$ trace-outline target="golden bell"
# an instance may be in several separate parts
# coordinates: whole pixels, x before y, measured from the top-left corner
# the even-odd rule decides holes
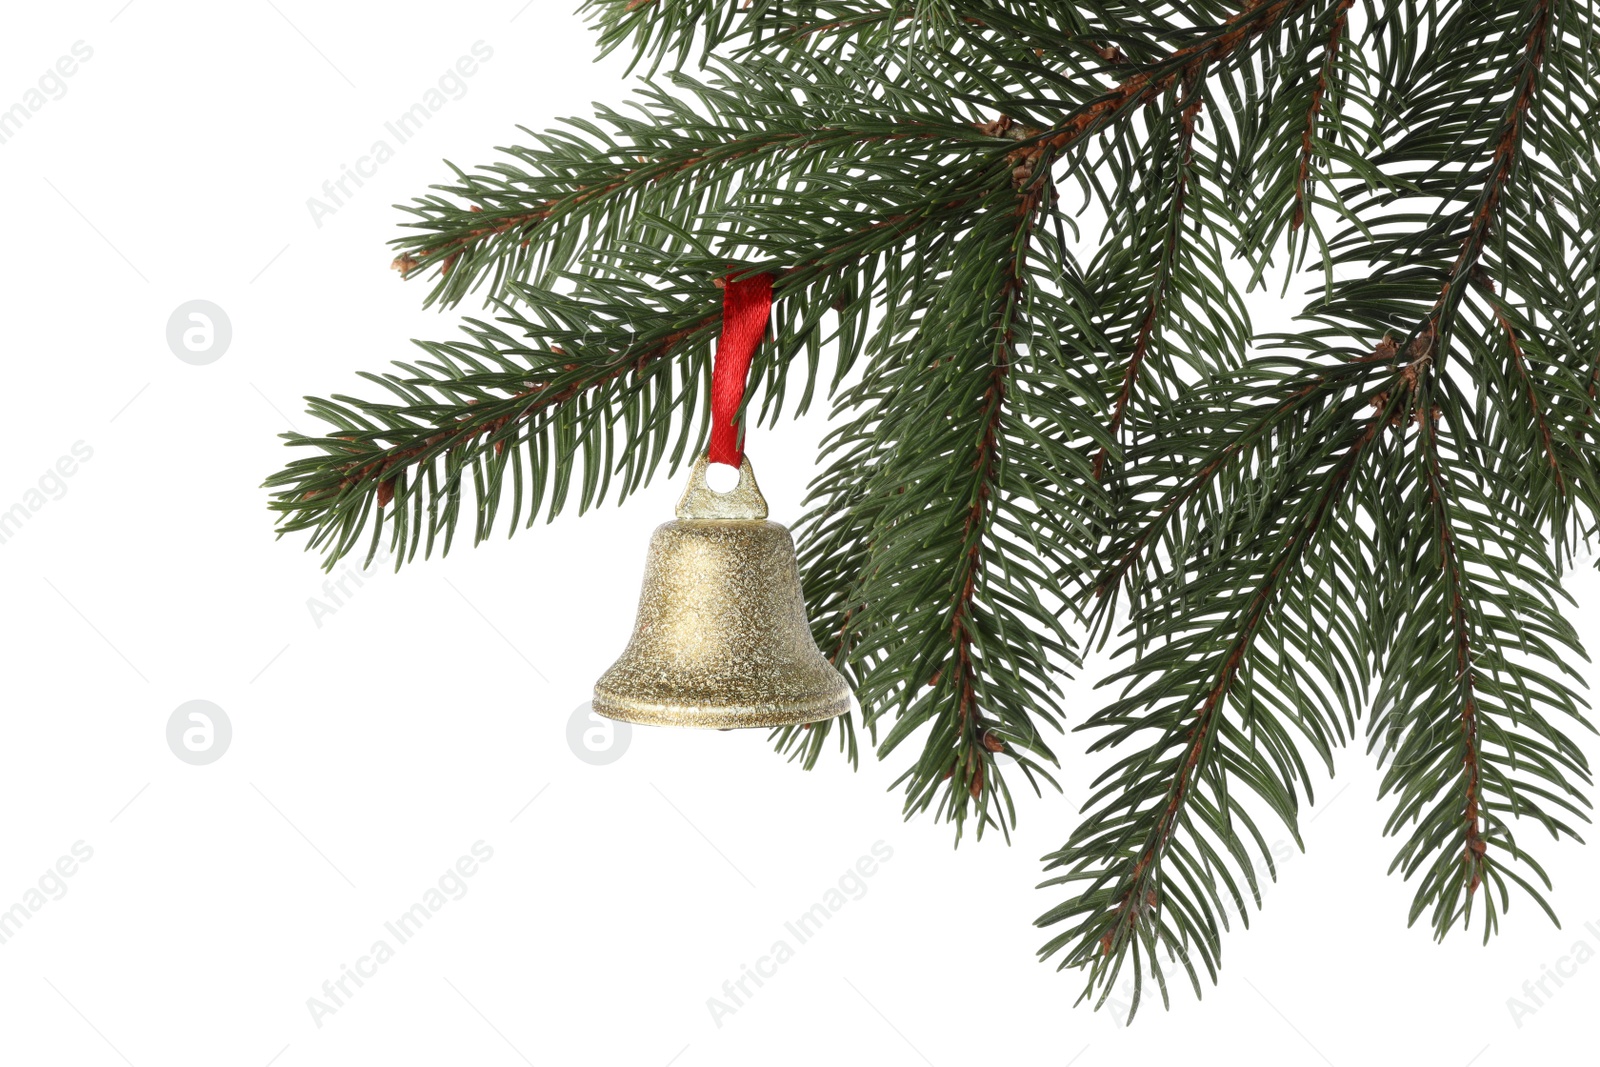
[[[847,683],[820,652],[810,633],[792,537],[784,526],[765,520],[768,512],[747,457],[741,462],[738,486],[726,494],[715,493],[706,483],[707,459],[703,454],[692,470],[689,486],[676,508],[677,520],[656,528],[651,541],[635,628],[626,650],[596,684],[592,707],[602,716],[634,723],[710,728],[772,727],[831,719],[849,710],[850,693]]]

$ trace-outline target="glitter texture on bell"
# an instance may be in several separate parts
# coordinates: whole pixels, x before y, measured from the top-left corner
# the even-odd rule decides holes
[[[651,541],[635,628],[626,650],[595,685],[593,709],[601,715],[634,723],[720,729],[782,726],[830,719],[850,709],[848,684],[817,648],[809,628],[792,537],[784,526],[766,520],[768,511],[747,458],[741,457],[738,486],[722,495],[706,485],[707,459],[703,454],[692,469],[689,486],[676,508],[677,520],[656,528]]]

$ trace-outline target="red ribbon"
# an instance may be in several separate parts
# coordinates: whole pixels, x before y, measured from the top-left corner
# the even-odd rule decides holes
[[[731,275],[725,280],[722,332],[715,352],[712,381],[712,425],[708,457],[711,462],[739,466],[743,457],[739,429],[734,420],[743,401],[749,370],[754,352],[766,333],[770,316],[773,277],[769,274],[758,274],[737,280]]]

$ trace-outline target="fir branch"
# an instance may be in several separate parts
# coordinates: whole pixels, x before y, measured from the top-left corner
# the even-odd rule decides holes
[[[1493,889],[1482,898],[1484,941],[1496,930],[1515,883],[1554,918],[1544,893],[1551,881],[1514,835],[1513,820],[1532,819],[1555,836],[1578,836],[1568,819],[1587,821],[1588,802],[1577,789],[1592,779],[1581,750],[1556,724],[1565,718],[1585,727],[1582,701],[1560,675],[1576,680],[1567,660],[1583,652],[1561,608],[1551,566],[1524,547],[1530,532],[1515,519],[1486,519],[1498,510],[1492,497],[1473,485],[1482,445],[1463,437],[1447,454],[1441,426],[1464,435],[1469,425],[1458,413],[1463,396],[1443,396],[1443,417],[1415,420],[1414,461],[1417,489],[1403,504],[1409,513],[1427,517],[1436,532],[1431,545],[1395,557],[1389,579],[1413,590],[1397,617],[1395,645],[1382,666],[1383,680],[1374,708],[1372,744],[1389,763],[1381,791],[1397,798],[1386,832],[1412,831],[1392,863],[1408,877],[1421,874],[1411,911],[1412,922],[1431,907],[1434,935],[1442,939],[1457,921],[1469,925],[1480,885]],[[1418,376],[1419,411],[1435,408],[1432,373]],[[1533,661],[1555,663],[1560,671],[1553,677],[1529,665]],[[1531,878],[1518,873],[1513,863],[1527,868]]]
[[[704,443],[689,417],[708,385],[711,347],[721,315],[703,312],[719,260],[680,263],[686,278],[659,282],[608,277],[617,269],[596,258],[594,272],[576,279],[576,297],[521,285],[515,296],[538,314],[533,320],[506,304],[501,323],[526,338],[520,341],[500,327],[469,319],[469,343],[418,343],[438,361],[373,379],[403,400],[399,407],[344,397],[311,401],[311,411],[337,429],[327,438],[285,435],[289,443],[321,454],[294,461],[269,481],[282,533],[311,530],[308,548],[322,549],[328,568],[356,548],[371,519],[367,559],[375,556],[386,514],[392,519],[391,540],[397,567],[423,549],[429,556],[440,533],[447,553],[460,516],[463,482],[470,472],[474,484],[476,542],[489,537],[510,474],[513,532],[522,506],[524,465],[532,480],[531,526],[547,486],[551,492],[551,517],[560,510],[578,458],[584,458],[580,511],[603,500],[613,473],[621,474],[619,501],[646,481],[669,450],[674,470],[692,441]],[[791,264],[776,268],[775,297],[796,327],[780,333],[779,351],[759,356],[751,372],[766,413],[778,417],[787,365],[807,346],[816,347],[822,311],[839,306],[839,293],[856,291],[855,309],[840,316],[864,317],[871,303],[873,264],[890,253],[913,248],[926,232],[964,220],[977,194],[922,192],[901,210],[844,227],[830,226],[783,249]],[[618,451],[614,425],[628,426],[635,443]],[[813,387],[808,383],[798,409],[803,411]],[[841,375],[851,359],[841,352]]]
[[[841,150],[932,135],[921,131],[820,130],[808,129],[763,129],[717,141],[690,139],[648,158],[608,166],[605,155],[588,153],[582,161],[568,160],[573,177],[553,180],[503,168],[495,175],[457,173],[461,184],[444,190],[453,197],[470,201],[464,212],[455,201],[430,197],[409,209],[422,220],[412,225],[423,233],[394,241],[402,251],[392,264],[407,279],[436,266],[438,279],[426,302],[454,305],[492,273],[491,297],[508,295],[508,287],[537,275],[569,268],[582,236],[629,214],[655,225],[668,220],[652,214],[661,200],[650,193],[664,182],[698,181],[699,172],[770,167],[781,157],[804,156],[820,167]],[[546,153],[518,153],[539,167],[551,167],[556,154],[573,152],[575,145],[551,135]],[[681,219],[689,207],[715,211],[715,202],[697,197],[672,206]],[[558,184],[569,187],[558,195],[540,198],[537,191]],[[610,152],[613,158],[631,153],[632,147]]]
[[[1222,582],[1202,571],[1170,602],[1140,608],[1169,615],[1166,644],[1115,676],[1139,683],[1138,690],[1092,715],[1084,727],[1111,731],[1094,750],[1152,731],[1151,744],[1104,772],[1086,809],[1097,804],[1063,849],[1046,858],[1047,869],[1066,869],[1044,885],[1075,885],[1074,897],[1039,918],[1038,925],[1070,924],[1039,951],[1045,958],[1064,951],[1060,966],[1084,968],[1088,974],[1084,995],[1105,1002],[1125,962],[1132,962],[1136,1012],[1146,966],[1168,996],[1157,947],[1184,967],[1198,995],[1200,987],[1192,952],[1214,977],[1226,917],[1212,887],[1196,878],[1200,869],[1213,868],[1228,882],[1240,918],[1249,921],[1243,897],[1222,868],[1222,857],[1229,857],[1257,896],[1257,877],[1240,830],[1256,842],[1270,871],[1273,861],[1251,817],[1232,795],[1230,779],[1255,792],[1293,832],[1298,805],[1293,782],[1304,773],[1276,758],[1281,740],[1253,752],[1252,731],[1278,738],[1292,724],[1328,758],[1328,742],[1345,728],[1335,716],[1320,725],[1296,710],[1295,698],[1270,692],[1267,682],[1280,672],[1279,694],[1312,680],[1292,660],[1309,631],[1290,636],[1294,617],[1315,615],[1325,568],[1315,557],[1335,554],[1352,536],[1345,494],[1399,401],[1384,399],[1377,412],[1358,417],[1362,394],[1349,395],[1324,415],[1342,428],[1296,462],[1267,529],[1256,535]],[[1293,644],[1274,664],[1259,650],[1271,618],[1279,619],[1269,648],[1288,638]],[[1332,544],[1324,545],[1324,533],[1334,515],[1340,515]]]
[[[635,116],[601,107],[594,121],[575,119],[535,137],[533,145],[502,149],[509,159],[467,171],[455,169],[455,182],[407,206],[412,233],[391,242],[400,252],[393,264],[407,279],[435,271],[427,303],[454,304],[486,282],[490,299],[512,299],[516,283],[544,285],[585,258],[594,238],[603,233],[611,244],[641,244],[666,257],[703,254],[690,234],[760,208],[762,200],[775,206],[807,198],[844,173],[871,174],[897,169],[904,174],[981,173],[1002,147],[968,123],[923,109],[927,88],[871,108],[853,104],[853,94],[870,92],[865,71],[842,78],[810,61],[789,64],[754,58],[746,62],[719,61],[704,81],[673,74],[669,86],[648,84],[635,96]],[[850,189],[834,194],[851,204]]]
[[[978,835],[992,825],[1008,831],[1016,813],[994,755],[1007,750],[1036,789],[1054,760],[1041,728],[1058,722],[1053,674],[1074,659],[1071,643],[1047,596],[1047,576],[1085,551],[1092,518],[1070,519],[1085,506],[1073,498],[1090,476],[1083,443],[1099,434],[1090,407],[1050,428],[1028,411],[1071,372],[1083,349],[1055,352],[1039,317],[1060,311],[1060,280],[1030,254],[1042,241],[1048,261],[1060,252],[1038,225],[1050,200],[1049,186],[1037,180],[1003,199],[992,196],[942,262],[956,272],[948,278],[932,272],[911,287],[908,308],[925,307],[916,317],[890,315],[879,333],[881,353],[838,406],[859,414],[832,436],[836,457],[812,489],[819,506],[801,522],[802,562],[808,588],[829,590],[811,601],[814,629],[854,680],[869,730],[892,712],[894,721],[878,748],[884,757],[920,732],[922,753],[902,778],[908,813],[933,807],[960,827],[975,817]]]
[[[429,556],[440,533],[447,553],[459,518],[464,479],[470,474],[476,490],[476,541],[489,536],[508,473],[515,494],[510,527],[514,532],[523,501],[523,451],[535,474],[527,522],[533,523],[547,485],[558,508],[573,473],[569,462],[561,462],[552,478],[544,457],[585,443],[596,460],[611,449],[595,436],[596,420],[609,404],[630,397],[645,410],[637,425],[650,432],[655,447],[632,450],[625,457],[624,496],[663,455],[667,415],[697,389],[703,365],[683,375],[679,390],[662,388],[672,377],[668,359],[695,347],[704,363],[720,317],[706,314],[688,322],[669,311],[635,335],[628,326],[588,337],[576,309],[550,296],[543,305],[552,316],[568,313],[566,327],[552,331],[511,314],[502,322],[527,334],[558,337],[546,347],[528,346],[488,323],[472,323],[473,343],[421,346],[434,360],[376,380],[403,401],[398,406],[342,397],[311,401],[311,411],[336,428],[326,437],[285,434],[289,443],[318,453],[295,461],[265,484],[274,491],[281,533],[310,531],[308,547],[322,549],[328,568],[357,548],[370,519],[367,562],[376,555],[386,515],[391,521],[391,544],[398,566],[422,549]],[[604,483],[585,477],[583,507],[604,496]],[[684,454],[682,440],[673,451],[674,466]]]

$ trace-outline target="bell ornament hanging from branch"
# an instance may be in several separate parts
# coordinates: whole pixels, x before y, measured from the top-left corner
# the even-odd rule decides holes
[[[754,353],[767,331],[772,301],[772,275],[761,273],[724,279],[723,327],[713,365],[710,449],[695,462],[675,520],[659,527],[652,537],[635,627],[627,649],[596,684],[592,707],[601,715],[634,723],[723,729],[784,726],[831,719],[849,710],[849,686],[817,647],[810,632],[793,540],[787,528],[771,521],[735,424]],[[706,483],[707,468],[712,461],[739,467],[738,485],[728,493],[717,493]]]

